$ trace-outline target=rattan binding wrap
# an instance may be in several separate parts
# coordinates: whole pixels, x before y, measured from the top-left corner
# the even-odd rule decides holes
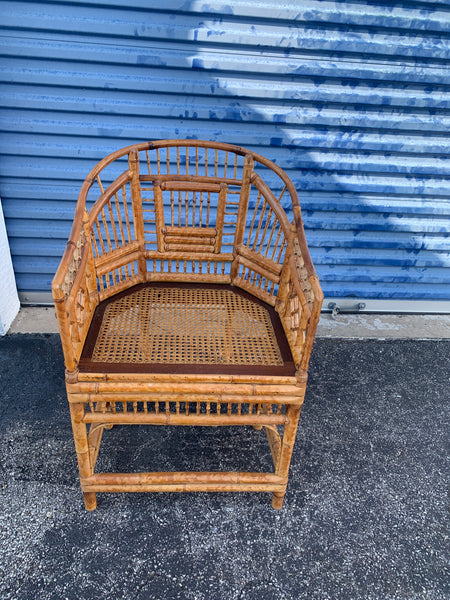
[[[133,145],[111,154],[96,165],[82,186],[69,241],[52,285],[66,368],[66,383],[81,483],[87,510],[96,508],[96,491],[272,491],[274,508],[282,507],[299,416],[305,393],[308,365],[323,296],[306,244],[297,193],[284,171],[266,158],[238,146],[195,140],[164,140]],[[274,464],[274,472],[182,472],[96,473],[96,464],[103,432],[116,424],[232,426],[253,425],[255,429],[265,428]],[[292,206],[293,220],[288,219],[281,204]]]

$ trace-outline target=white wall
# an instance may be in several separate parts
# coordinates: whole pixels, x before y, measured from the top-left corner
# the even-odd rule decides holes
[[[10,252],[1,202],[0,199],[0,335],[5,335],[19,310],[20,306]]]

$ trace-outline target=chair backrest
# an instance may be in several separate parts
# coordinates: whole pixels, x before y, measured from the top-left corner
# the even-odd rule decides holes
[[[322,293],[309,254],[304,234],[298,198],[292,182],[280,168],[268,159],[243,148],[226,144],[193,140],[167,140],[133,145],[113,153],[96,165],[83,183],[76,209],[74,223],[66,250],[52,286],[68,369],[75,369],[94,309],[100,301],[144,281],[172,281],[234,284],[277,308],[294,355],[299,364],[306,355],[308,328],[314,334],[322,299]],[[293,211],[294,219],[290,224],[283,206]],[[302,352],[296,351],[301,336]]]

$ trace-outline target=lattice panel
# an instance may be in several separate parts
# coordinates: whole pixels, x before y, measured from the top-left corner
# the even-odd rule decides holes
[[[270,205],[268,201],[261,192],[252,186],[251,188],[250,201],[247,226],[244,238],[244,243],[248,248],[274,262],[279,264],[283,263],[286,247],[286,239],[280,223]],[[285,191],[284,189],[277,200],[279,203]]]
[[[242,402],[199,401],[133,401],[109,400],[107,401],[91,401],[86,404],[86,412],[89,413],[136,414],[140,413],[151,414],[164,414],[168,415],[172,414],[191,415],[253,415],[257,416],[264,415],[268,416],[284,414],[287,411],[285,405],[281,403],[275,404],[256,402]]]
[[[279,349],[269,313],[264,307],[230,290],[210,288],[146,287],[136,292],[118,299],[107,306],[92,356],[92,361],[105,362],[184,364],[259,365],[283,366],[283,360]]]
[[[147,172],[149,176],[162,175],[178,175],[183,174],[188,175],[232,179],[241,179],[244,158],[232,152],[210,148],[177,146],[177,147],[158,148],[154,150],[141,153],[141,173]]]
[[[100,257],[114,250],[118,249],[135,240],[134,221],[129,184],[123,186],[107,200],[98,217],[94,222],[92,230],[92,240],[95,259]]]

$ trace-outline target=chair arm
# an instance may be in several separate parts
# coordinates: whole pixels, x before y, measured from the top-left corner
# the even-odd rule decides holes
[[[286,254],[277,297],[276,307],[283,325],[297,369],[303,372],[307,370],[315,334],[320,315],[323,298],[323,294],[306,246],[306,251],[301,247],[307,245],[304,236],[298,234],[297,228],[293,226],[288,250]]]
[[[76,220],[62,259],[52,283],[52,291],[62,343],[66,368],[70,372],[76,369],[94,310],[98,303],[98,296],[95,270],[89,230],[87,226],[87,213],[85,213],[82,224]]]

